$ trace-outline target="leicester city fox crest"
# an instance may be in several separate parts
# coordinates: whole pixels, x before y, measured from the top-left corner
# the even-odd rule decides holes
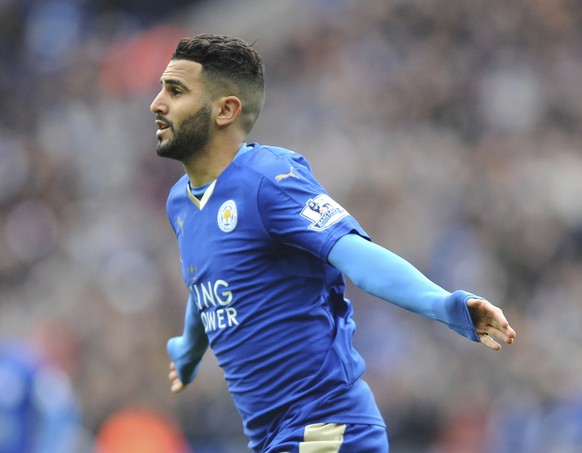
[[[348,215],[348,212],[340,205],[327,195],[322,194],[308,200],[301,212],[301,215],[305,218],[311,221],[311,223],[308,228],[317,231],[322,231],[334,224],[344,217]]]
[[[218,212],[217,219],[218,225],[221,230],[226,233],[232,232],[236,228],[238,217],[236,204],[235,204],[234,200],[228,200],[222,204]]]

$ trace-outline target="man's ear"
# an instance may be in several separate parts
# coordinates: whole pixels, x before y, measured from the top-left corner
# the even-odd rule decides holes
[[[216,118],[216,124],[220,127],[227,126],[235,122],[241,113],[242,109],[242,104],[239,98],[235,96],[228,96],[220,99],[218,106],[218,110]]]

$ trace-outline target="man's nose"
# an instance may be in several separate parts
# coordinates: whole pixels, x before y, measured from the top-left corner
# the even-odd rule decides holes
[[[150,106],[150,110],[154,113],[160,113],[164,114],[167,113],[167,107],[163,100],[162,92],[160,92],[154,99],[151,104]]]

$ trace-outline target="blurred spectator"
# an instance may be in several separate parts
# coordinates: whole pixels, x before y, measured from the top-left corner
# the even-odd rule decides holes
[[[190,450],[185,439],[177,426],[171,421],[151,410],[134,408],[125,408],[111,415],[99,429],[96,440],[96,453],[188,453]]]
[[[3,340],[0,344],[0,453],[50,453],[55,452],[74,453],[88,449],[86,434],[82,425],[82,418],[76,397],[68,376],[51,360],[35,346],[16,340]]]

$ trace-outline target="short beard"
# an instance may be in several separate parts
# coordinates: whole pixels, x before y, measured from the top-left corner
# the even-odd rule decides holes
[[[172,124],[169,125],[174,135],[172,139],[165,144],[160,140],[157,145],[156,151],[159,156],[177,160],[182,162],[191,157],[202,153],[209,141],[210,127],[211,109],[210,105],[206,104],[196,112],[181,123],[179,130],[176,130]]]

